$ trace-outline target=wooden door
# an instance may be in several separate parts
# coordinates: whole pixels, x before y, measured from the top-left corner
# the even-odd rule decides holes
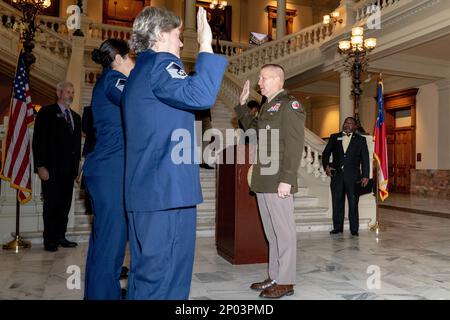
[[[393,191],[395,188],[394,178],[395,176],[395,160],[394,162],[395,154],[395,113],[386,111],[385,114],[386,136],[387,143],[388,165],[388,190]]]
[[[413,163],[414,159],[412,155],[413,138],[412,134],[413,132],[412,128],[396,128],[394,135],[394,148],[393,179],[392,191],[400,193],[410,193],[410,175],[411,169],[415,167]]]
[[[415,169],[416,164],[415,161],[415,148],[416,101],[415,99],[418,89],[410,89],[399,92],[392,93],[384,95],[385,107],[385,120],[387,140],[388,160],[388,187],[391,192],[406,193],[410,193],[410,179],[411,169]],[[400,127],[396,126],[396,114],[401,111],[410,110],[410,125]]]

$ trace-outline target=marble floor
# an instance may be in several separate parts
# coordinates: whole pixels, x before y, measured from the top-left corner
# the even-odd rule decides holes
[[[420,215],[399,211],[381,209],[379,218],[386,229],[378,234],[372,231],[362,230],[359,237],[353,237],[346,233],[331,237],[327,232],[298,233],[297,277],[294,295],[283,299],[288,300],[305,300],[320,299],[338,300],[361,299],[450,299],[450,220],[431,216]],[[87,244],[83,243],[74,249],[61,249],[55,253],[45,252],[41,246],[36,245],[19,253],[2,250],[0,254],[0,299],[83,299],[83,277]],[[216,252],[213,238],[198,238],[190,299],[250,300],[258,298],[258,294],[248,288],[250,283],[264,279],[266,275],[266,264],[240,265],[232,265],[222,258]],[[77,270],[80,270],[80,289],[76,288]],[[66,273],[70,266],[76,272]]]
[[[420,214],[435,216],[446,218],[450,218],[450,199],[427,198],[420,196],[408,194],[397,194],[393,193],[383,202],[379,204],[383,208],[404,211]]]

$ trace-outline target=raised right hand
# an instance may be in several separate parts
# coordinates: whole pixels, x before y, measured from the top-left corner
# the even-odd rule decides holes
[[[41,180],[45,181],[49,180],[49,174],[48,170],[44,167],[39,167],[38,170],[38,175]]]
[[[244,85],[243,89],[240,96],[240,105],[245,105],[249,97],[250,93],[250,80],[246,80],[245,84]]]
[[[202,52],[206,52],[213,53],[212,44],[212,33],[210,25],[208,23],[207,18],[207,14],[203,7],[200,7],[197,14],[197,26],[198,38],[198,42],[200,46],[199,51]]]

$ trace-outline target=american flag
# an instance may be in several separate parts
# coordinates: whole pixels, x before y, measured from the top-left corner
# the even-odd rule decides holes
[[[6,131],[6,142],[4,146],[2,164],[2,168],[0,172],[0,177],[10,182],[10,186],[18,190],[18,199],[21,204],[28,202],[32,198],[31,189],[30,140],[27,131],[27,127],[32,124],[34,117],[33,107],[31,101],[28,77],[22,53],[22,51],[19,56],[18,64],[13,85],[13,91],[8,123],[8,127]]]

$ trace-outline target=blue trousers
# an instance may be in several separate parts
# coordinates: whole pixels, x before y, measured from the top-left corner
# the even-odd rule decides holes
[[[123,178],[99,176],[89,176],[85,178],[85,185],[87,190],[90,195],[94,217],[94,221],[90,238],[86,265],[85,280],[85,299],[92,300],[121,300],[121,289],[119,280],[122,266],[124,260],[127,238],[127,227],[126,214],[124,206],[123,187]]]
[[[128,300],[187,300],[189,296],[194,258],[196,233],[196,207],[185,208],[151,212],[128,212],[129,228],[130,266],[127,297]]]

